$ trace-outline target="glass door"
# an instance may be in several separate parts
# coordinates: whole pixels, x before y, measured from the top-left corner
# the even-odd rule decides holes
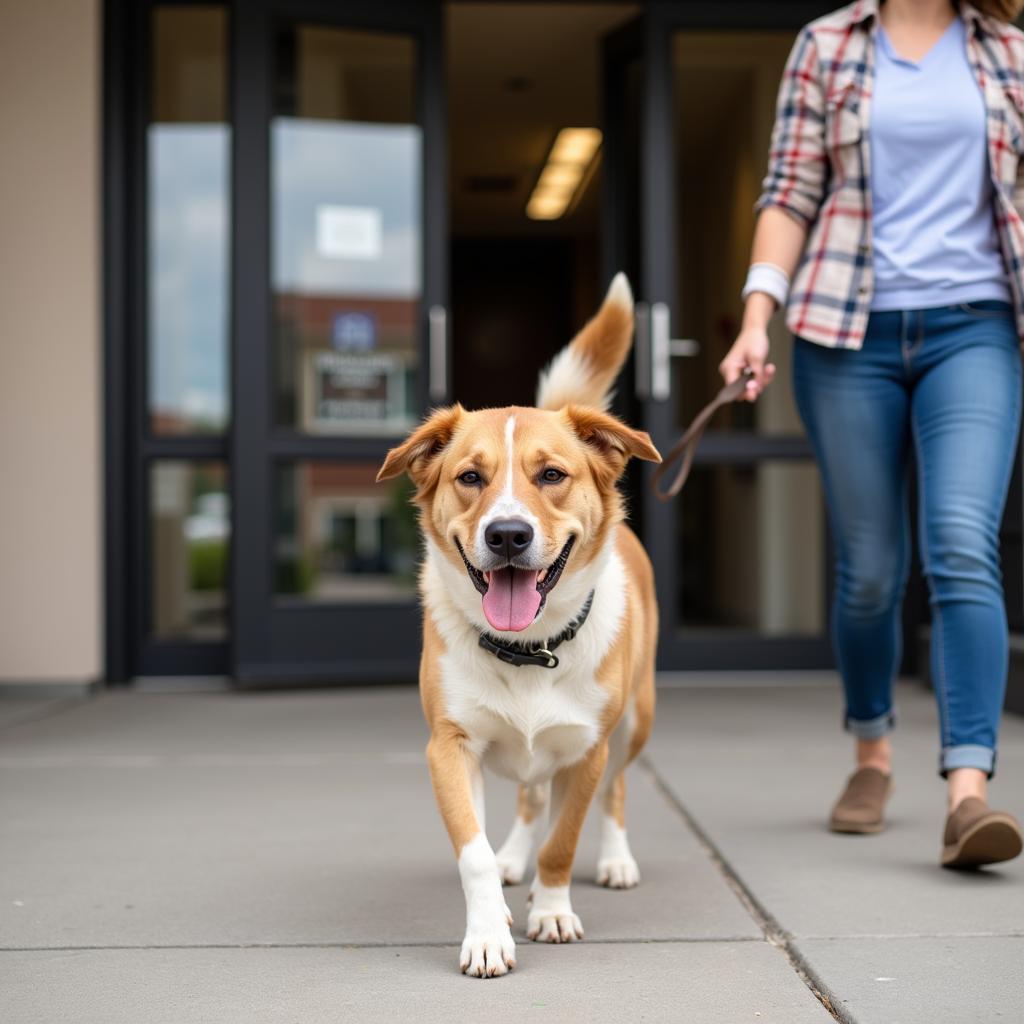
[[[661,450],[665,452],[722,384],[716,368],[737,333],[741,312],[739,296],[748,263],[755,203],[765,168],[777,90],[784,62],[798,28],[819,11],[811,4],[758,5],[719,3],[652,3],[635,25],[609,39],[606,47],[608,271],[624,265],[638,285],[638,312],[634,402],[636,413]],[[666,505],[648,496],[649,466],[636,475],[642,501],[634,516],[656,568],[662,627],[658,664],[664,669],[813,667],[828,665],[826,524],[818,476],[792,400],[789,381],[790,339],[779,316],[771,327],[778,381],[755,406],[739,404],[720,413],[705,436],[685,492]]]
[[[116,682],[147,676],[222,675],[228,672],[230,501],[232,477],[229,436],[232,415],[229,370],[231,92],[229,81],[229,8],[225,5],[145,2],[108,11],[111,61],[106,100],[105,282],[106,382],[104,410],[106,435],[107,678]]]
[[[235,25],[234,431],[233,670],[242,684],[408,678],[415,673],[419,644],[415,581],[419,537],[405,481],[377,485],[374,478],[387,450],[417,422],[429,405],[447,399],[446,272],[440,4],[432,3],[264,2],[248,6]]]

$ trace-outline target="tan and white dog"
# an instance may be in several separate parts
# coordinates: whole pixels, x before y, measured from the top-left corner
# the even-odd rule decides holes
[[[378,480],[408,472],[414,482],[427,553],[419,584],[425,613],[420,682],[423,709],[432,734],[426,752],[438,804],[456,854],[466,901],[467,927],[459,961],[462,971],[478,977],[503,975],[515,965],[515,949],[502,885],[521,882],[550,805],[551,827],[537,857],[526,930],[529,939],[563,943],[583,938],[583,926],[571,906],[569,886],[578,837],[593,796],[599,790],[603,822],[596,881],[611,888],[630,888],[640,880],[624,827],[624,769],[645,743],[653,721],[657,614],[651,564],[627,525],[617,482],[630,456],[661,461],[647,434],[630,428],[606,412],[612,386],[632,345],[633,302],[627,279],[615,277],[601,309],[541,376],[536,408],[514,407],[467,412],[458,405],[437,411],[385,459]],[[517,818],[503,846],[495,854],[485,835],[482,769],[482,765],[519,782]]]

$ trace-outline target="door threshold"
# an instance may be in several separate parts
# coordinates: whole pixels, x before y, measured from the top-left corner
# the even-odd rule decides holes
[[[656,675],[656,684],[659,689],[710,689],[745,688],[834,688],[838,682],[835,671],[819,670],[796,670],[790,671],[768,670],[692,670],[688,671],[659,671]]]

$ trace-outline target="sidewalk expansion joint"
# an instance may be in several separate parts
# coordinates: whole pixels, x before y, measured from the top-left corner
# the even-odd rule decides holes
[[[54,698],[42,707],[28,711],[22,715],[16,716],[0,725],[0,733],[5,732],[32,723],[55,717],[95,699],[95,695],[83,695]]]
[[[807,934],[802,937],[806,941],[842,942],[853,941],[888,941],[934,939],[962,939],[966,940],[977,939],[1024,939],[1024,932],[1017,931],[999,932],[953,932],[944,932],[870,933],[829,934]]]
[[[694,836],[702,850],[722,876],[724,881],[763,933],[764,939],[783,953],[793,970],[829,1014],[841,1024],[857,1024],[854,1019],[799,950],[793,937],[761,902],[728,861],[715,843],[656,769],[648,755],[642,754],[637,758],[636,763]]]
[[[0,946],[0,953],[137,951],[208,950],[280,950],[297,949],[354,950],[422,948],[457,949],[460,943],[449,941],[423,941],[370,942],[290,942],[130,944],[95,944],[48,946]],[[633,938],[587,938],[586,945],[709,944],[759,943],[762,939],[746,935],[742,936]]]

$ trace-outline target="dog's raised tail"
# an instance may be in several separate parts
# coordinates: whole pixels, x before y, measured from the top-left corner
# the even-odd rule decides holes
[[[540,376],[536,404],[540,409],[557,410],[569,404],[587,406],[607,411],[613,396],[613,385],[628,355],[633,338],[634,308],[632,292],[626,275],[620,272],[613,279],[602,305],[597,313],[579,332],[567,347],[558,354]]]

